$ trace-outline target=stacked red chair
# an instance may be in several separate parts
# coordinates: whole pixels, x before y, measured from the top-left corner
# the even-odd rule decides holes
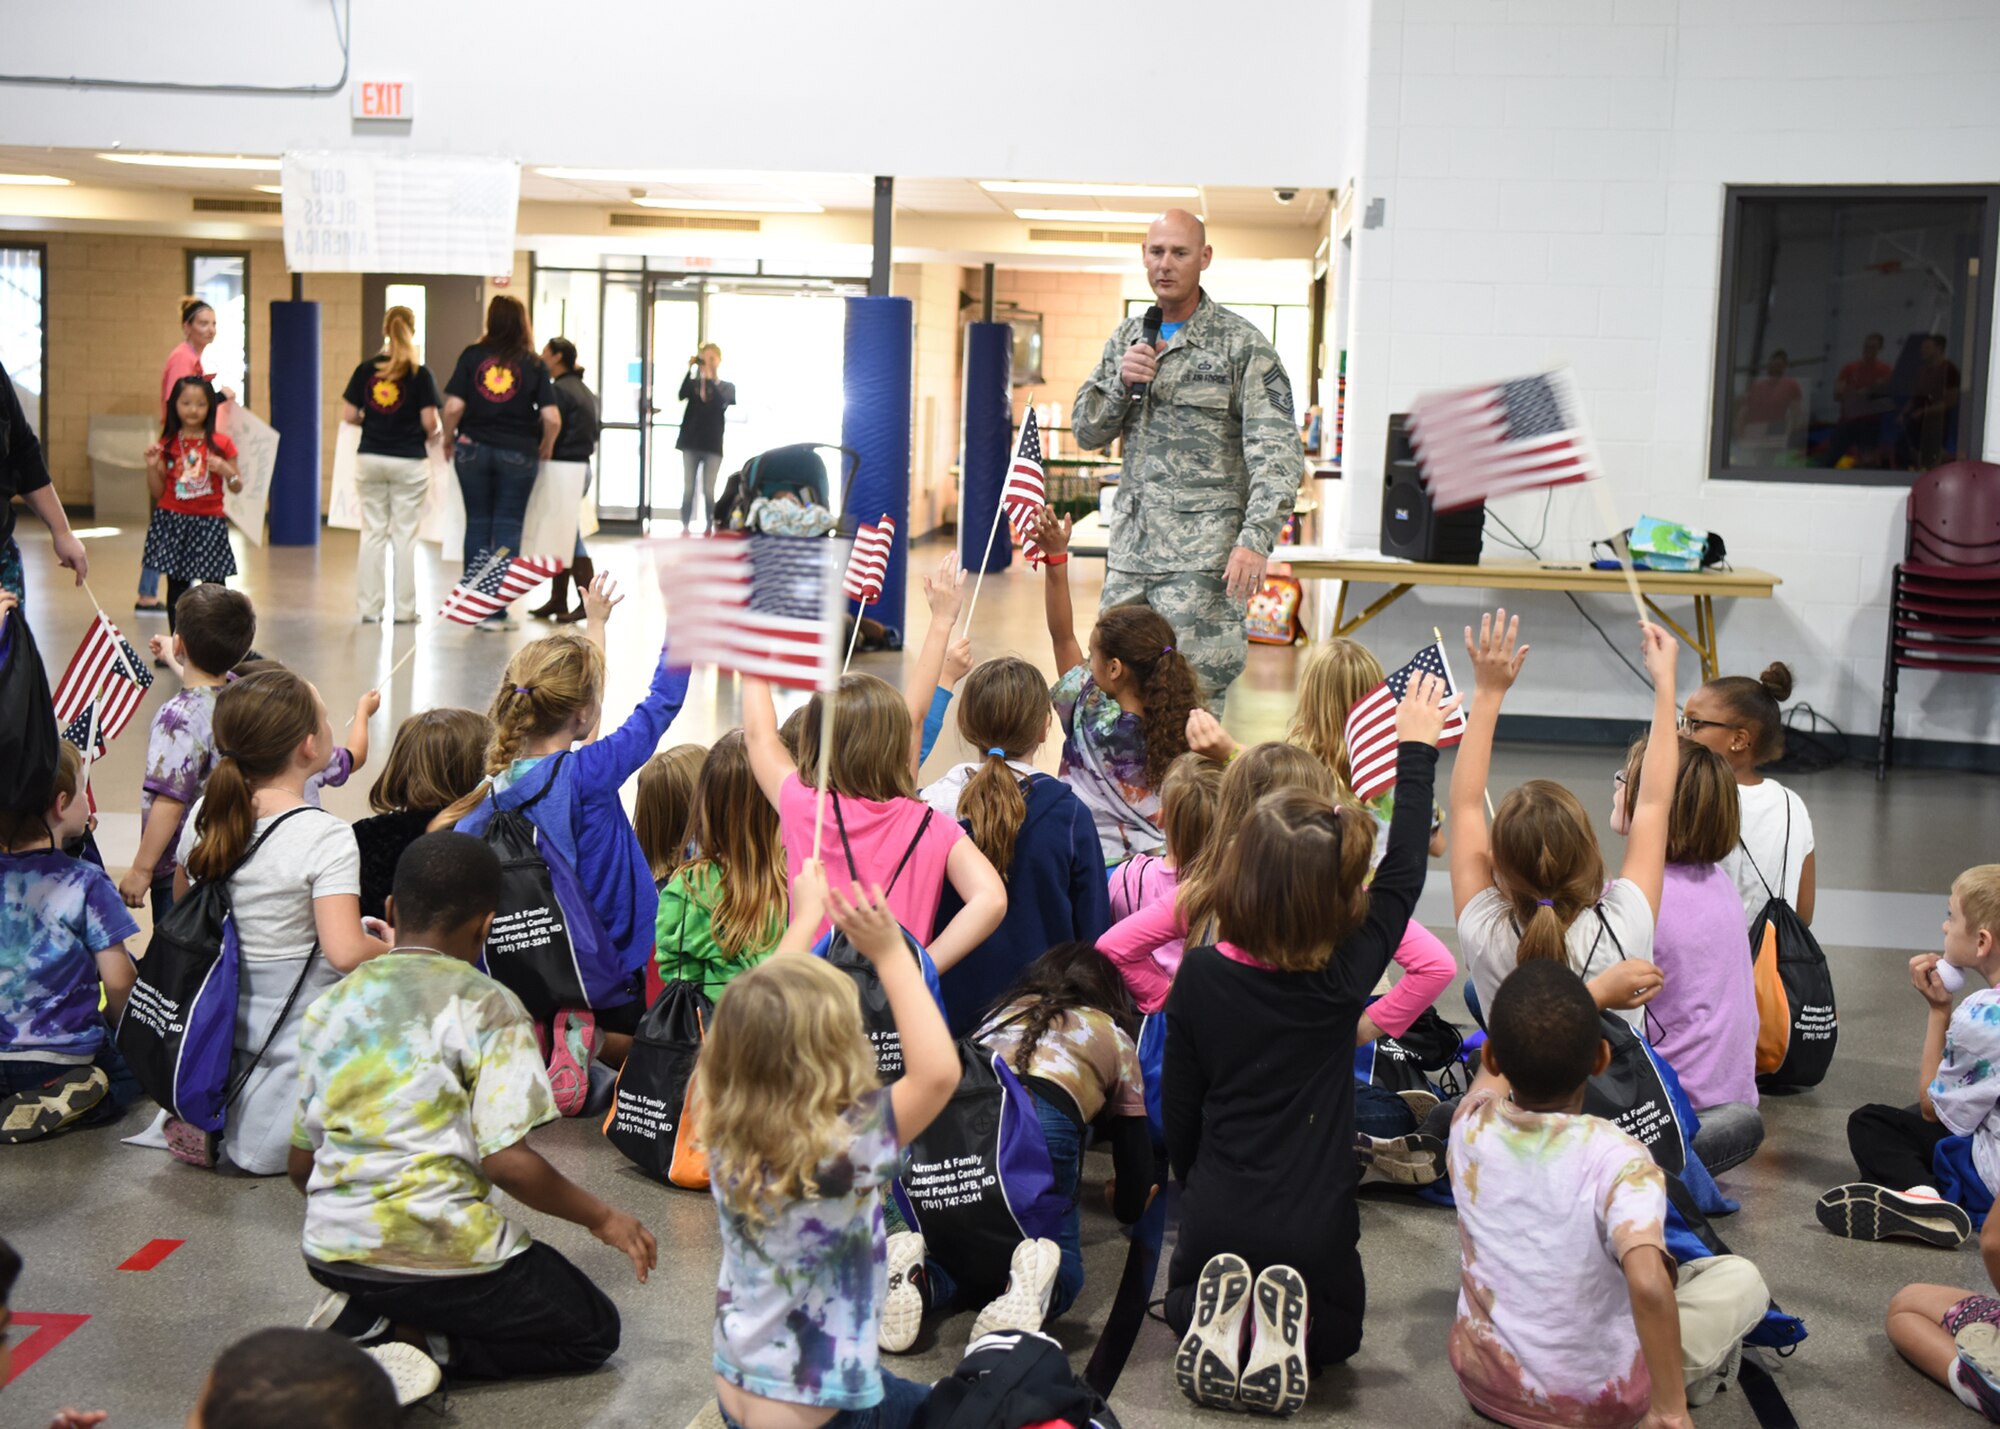
[[[2000,677],[2000,465],[1981,461],[1958,461],[1935,468],[1918,479],[1908,497],[1905,559],[1893,571],[1877,767],[1879,781],[1892,762],[1895,710],[1900,672],[1906,668]]]

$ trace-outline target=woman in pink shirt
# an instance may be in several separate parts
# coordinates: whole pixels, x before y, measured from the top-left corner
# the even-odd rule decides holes
[[[192,296],[182,299],[181,316],[184,339],[168,356],[161,381],[161,412],[163,421],[168,413],[169,400],[177,382],[186,377],[200,377],[212,380],[213,375],[204,369],[202,353],[215,339],[218,321],[210,304]],[[160,573],[151,568],[142,566],[134,609],[140,612],[161,613],[166,605],[159,597]],[[223,386],[218,392],[224,403],[233,402],[236,396],[234,390]]]

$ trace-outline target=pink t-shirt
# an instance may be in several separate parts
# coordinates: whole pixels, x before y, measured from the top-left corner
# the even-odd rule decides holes
[[[926,946],[932,938],[949,855],[966,833],[957,820],[937,815],[919,800],[906,798],[879,801],[829,793],[821,839],[822,859],[832,882],[857,881],[887,887],[889,906],[905,930]],[[785,779],[779,803],[781,834],[790,876],[795,878],[812,853],[818,793],[794,774]],[[895,874],[907,850],[910,856],[899,875]],[[849,868],[845,848],[852,848],[853,868]]]
[[[1649,1009],[1653,1047],[1672,1065],[1697,1112],[1731,1101],[1756,1105],[1755,1058],[1758,1027],[1752,962],[1735,881],[1721,864],[1670,864],[1666,866],[1652,955],[1665,978]]]
[[[203,367],[201,357],[188,342],[184,341],[170,353],[164,369],[162,380],[161,403],[163,418],[174,386],[182,378],[192,376],[213,378]]]

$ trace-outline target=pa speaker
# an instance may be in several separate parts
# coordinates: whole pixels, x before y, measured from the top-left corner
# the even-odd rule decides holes
[[[1435,511],[1408,433],[1406,413],[1390,415],[1386,453],[1380,547],[1382,555],[1432,563],[1478,565],[1483,543],[1484,503],[1441,515]]]

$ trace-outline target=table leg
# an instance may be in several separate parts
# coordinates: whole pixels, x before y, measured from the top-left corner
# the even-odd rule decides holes
[[[1350,621],[1344,619],[1346,590],[1347,583],[1343,581],[1341,596],[1336,609],[1334,634],[1339,637],[1348,635],[1414,588],[1412,584],[1400,584],[1393,587],[1381,597],[1366,607]]]
[[[1645,605],[1659,621],[1673,631],[1687,644],[1695,649],[1700,658],[1704,683],[1716,679],[1718,664],[1712,597],[1704,594],[1693,596],[1694,606],[1693,632],[1689,631],[1670,615],[1649,594],[1643,597]]]

